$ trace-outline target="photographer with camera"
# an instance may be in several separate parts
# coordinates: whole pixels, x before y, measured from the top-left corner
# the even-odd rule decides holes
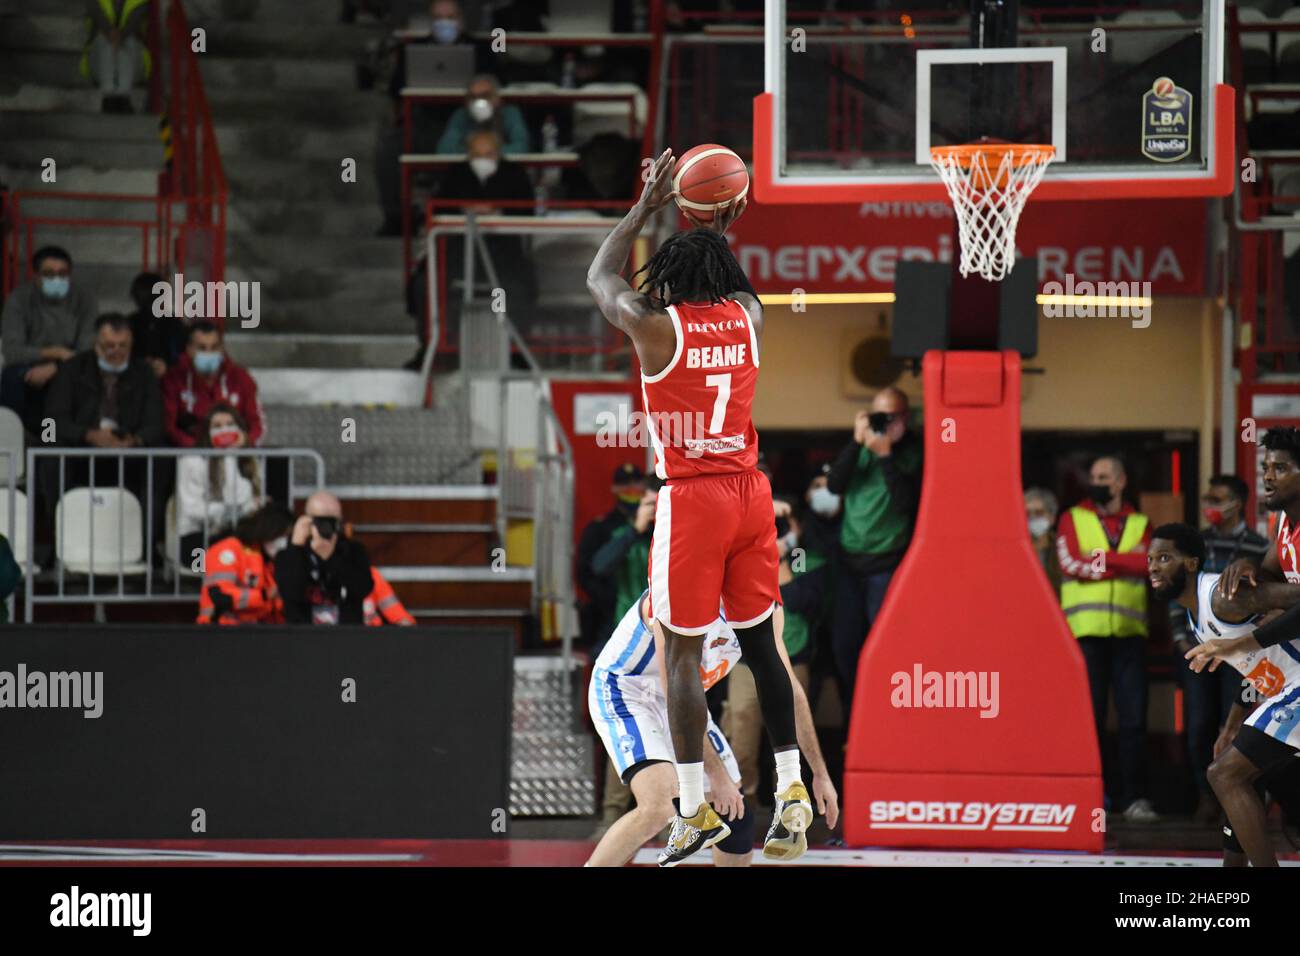
[[[343,525],[341,503],[332,493],[320,491],[309,496],[304,514],[294,524],[290,542],[275,558],[275,576],[283,602],[285,623],[340,624],[364,624],[363,603],[374,587],[369,558],[364,547],[350,538],[350,529]]]
[[[889,387],[875,395],[870,412],[862,411],[856,415],[853,440],[840,452],[828,475],[827,487],[832,494],[841,496],[840,560],[835,584],[831,639],[846,715],[852,703],[859,656],[870,629],[878,615],[892,575],[910,542],[920,493],[923,453],[921,441],[908,430],[908,399],[898,388]]]

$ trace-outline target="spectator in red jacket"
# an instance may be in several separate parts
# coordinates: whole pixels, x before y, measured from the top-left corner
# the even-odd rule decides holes
[[[249,444],[259,446],[264,434],[264,422],[255,381],[247,370],[233,362],[224,351],[222,332],[213,322],[201,320],[191,325],[185,352],[162,379],[165,430],[170,443],[178,447],[194,447],[210,408],[216,404],[226,404],[238,411],[247,424]]]

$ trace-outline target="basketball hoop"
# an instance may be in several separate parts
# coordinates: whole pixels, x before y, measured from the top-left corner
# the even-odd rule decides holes
[[[1051,145],[983,141],[978,143],[931,148],[931,164],[946,186],[957,215],[960,246],[960,272],[963,277],[975,271],[988,281],[1001,281],[1014,267],[1016,225],[1029,196],[1041,180],[1056,151]]]

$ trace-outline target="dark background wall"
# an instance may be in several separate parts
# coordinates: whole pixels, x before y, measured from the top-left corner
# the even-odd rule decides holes
[[[81,710],[0,708],[0,839],[179,838],[478,838],[498,836],[508,805],[512,645],[508,631],[428,628],[224,628],[46,625],[6,628],[0,636],[0,670],[104,672],[102,717],[86,720]],[[356,681],[356,703],[343,702],[343,681]],[[191,829],[196,807],[206,812],[206,832]]]

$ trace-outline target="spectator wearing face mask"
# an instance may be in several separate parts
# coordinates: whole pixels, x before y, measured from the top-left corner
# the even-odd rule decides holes
[[[1115,807],[1131,822],[1150,823],[1159,819],[1146,795],[1148,681],[1146,667],[1148,570],[1146,558],[1152,534],[1148,519],[1123,499],[1127,481],[1126,469],[1117,455],[1099,456],[1090,466],[1088,498],[1060,516],[1056,546],[1063,579],[1061,594],[1066,619],[1079,644],[1087,666],[1098,739],[1105,742],[1109,699],[1113,687],[1117,716],[1117,760],[1105,768],[1107,789]]]
[[[624,463],[614,470],[610,488],[613,504],[610,511],[586,525],[580,536],[576,559],[577,582],[587,597],[579,612],[583,639],[593,647],[592,660],[596,657],[613,630],[618,617],[615,613],[617,589],[614,579],[607,574],[597,573],[593,565],[594,556],[614,535],[634,520],[646,487],[644,472],[634,464]]]
[[[1054,592],[1059,598],[1061,582],[1060,564],[1057,558],[1055,532],[1058,509],[1057,500],[1051,492],[1041,488],[1030,488],[1023,493],[1027,522],[1032,544]]]
[[[467,161],[450,166],[439,185],[437,195],[441,198],[463,201],[462,211],[472,211],[480,215],[530,215],[534,211],[530,206],[500,209],[494,205],[493,200],[533,200],[534,193],[526,169],[502,157],[498,136],[492,131],[474,131],[469,134]],[[526,253],[520,235],[490,234],[484,238],[505,295],[505,309],[513,321],[527,332],[526,320],[536,299],[536,282],[532,259]],[[450,236],[446,244],[446,261],[453,274],[459,274],[464,255],[463,236]],[[458,315],[456,297],[449,297],[450,318]],[[424,320],[422,311],[416,323],[422,329]]]
[[[468,152],[470,135],[475,132],[493,132],[500,142],[500,153],[506,156],[530,152],[529,132],[522,113],[517,106],[501,103],[498,80],[490,74],[480,74],[472,80],[467,90],[466,103],[452,114],[438,142],[436,151],[442,155]]]
[[[407,86],[406,51],[408,42],[396,42],[391,46],[396,57],[388,87],[391,106],[390,122],[380,123],[375,148],[375,171],[383,222],[377,233],[381,236],[401,236],[401,191],[400,158],[404,144],[402,90]],[[465,31],[464,15],[456,0],[437,0],[429,6],[428,39],[409,42],[427,42],[442,46],[471,45],[472,41]],[[439,135],[452,110],[447,105],[414,103],[412,110],[411,145],[415,153],[427,153],[435,150]],[[476,70],[490,68],[489,58],[495,58],[481,47],[475,50]]]
[[[1219,819],[1219,805],[1206,776],[1213,757],[1216,741],[1241,690],[1241,676],[1230,667],[1192,672],[1184,657],[1195,642],[1190,635],[1186,610],[1176,602],[1170,601],[1169,618],[1175,653],[1174,670],[1184,694],[1184,722],[1189,759],[1198,796],[1195,818],[1199,823],[1213,826]],[[1259,566],[1269,547],[1268,540],[1248,527],[1244,516],[1250,488],[1236,475],[1216,475],[1210,478],[1207,489],[1201,499],[1206,558],[1200,569],[1208,573],[1220,573],[1239,558],[1244,558]]]
[[[837,456],[828,475],[828,490],[842,497],[839,567],[835,584],[831,637],[845,707],[851,707],[862,647],[880,611],[892,576],[911,540],[922,476],[922,442],[908,431],[908,402],[905,394],[893,387],[881,390],[873,399],[871,412],[860,411],[855,420],[853,438]]]
[[[245,420],[249,446],[259,446],[264,436],[264,423],[256,382],[247,370],[233,362],[224,351],[222,331],[210,321],[202,320],[191,325],[185,352],[162,379],[163,411],[168,440],[176,447],[193,447],[198,443],[203,424],[211,407],[217,404],[229,405]]]
[[[368,555],[364,547],[350,538],[350,532],[343,522],[341,503],[337,497],[327,491],[319,491],[308,497],[305,512],[294,524],[289,544],[277,555],[275,573],[284,604],[285,621],[290,624],[365,624],[364,601],[375,587]]]
[[[121,314],[109,313],[96,320],[94,346],[63,363],[50,386],[45,413],[54,421],[57,444],[83,447],[112,448],[153,447],[163,443],[162,408],[157,381],[146,363],[131,361],[132,334],[129,321]]]
[[[98,314],[96,302],[91,293],[72,277],[72,261],[67,251],[57,246],[45,246],[33,255],[34,279],[21,285],[6,299],[0,326],[0,353],[4,364],[0,379],[0,404],[13,409],[23,420],[29,432],[39,435],[46,390],[62,364],[78,353],[91,349],[95,341],[95,325]]]
[[[194,456],[181,456],[178,465],[176,504],[176,525],[179,538],[179,559],[183,566],[191,566],[195,549],[203,549],[212,541],[225,536],[238,520],[258,508],[263,502],[263,481],[254,458],[235,456]],[[230,406],[218,403],[208,411],[197,447],[231,450],[248,447],[247,429],[239,413]]]
[[[153,291],[156,284],[167,282],[157,273],[142,272],[131,282],[130,295],[137,309],[129,317],[133,334],[132,357],[146,362],[152,369],[160,380],[185,350],[188,332],[183,322],[170,314],[171,304],[169,295],[155,296]],[[156,315],[159,310],[164,315]]]
[[[205,575],[201,590],[197,623],[231,625],[283,623],[283,606],[276,583],[273,566],[274,559],[286,546],[288,533],[294,522],[293,514],[279,504],[269,503],[239,520],[233,535],[214,543],[205,554]]]

